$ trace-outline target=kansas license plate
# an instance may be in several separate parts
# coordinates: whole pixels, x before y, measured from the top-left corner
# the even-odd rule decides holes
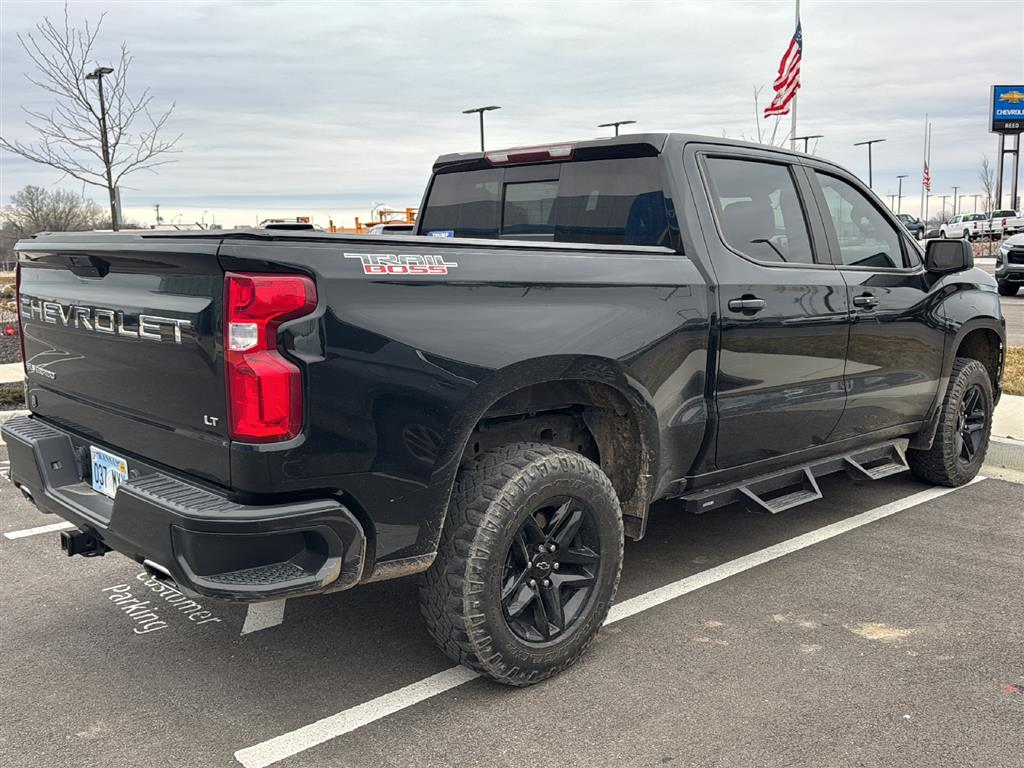
[[[90,450],[91,454],[92,476],[91,484],[94,490],[113,499],[119,485],[128,479],[128,468],[126,460],[96,447],[91,445]]]

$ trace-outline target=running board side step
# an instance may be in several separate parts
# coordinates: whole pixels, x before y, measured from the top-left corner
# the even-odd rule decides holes
[[[758,476],[734,483],[696,490],[681,497],[687,511],[697,514],[734,503],[742,503],[748,510],[773,514],[822,498],[817,479],[843,470],[854,476],[863,476],[875,481],[909,469],[902,447],[898,442],[887,442],[868,448],[818,460],[804,465]]]

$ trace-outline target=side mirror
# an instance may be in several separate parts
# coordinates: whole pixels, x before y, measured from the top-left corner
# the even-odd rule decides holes
[[[965,239],[937,239],[927,242],[925,257],[925,267],[928,272],[941,275],[959,272],[972,268],[974,264],[973,250],[969,241]]]

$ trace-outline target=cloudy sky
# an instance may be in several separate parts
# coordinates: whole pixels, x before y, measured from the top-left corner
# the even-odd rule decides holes
[[[752,89],[769,84],[793,29],[793,0],[754,2],[383,2],[71,1],[70,16],[75,23],[107,13],[98,47],[100,64],[110,62],[123,39],[136,57],[130,79],[153,90],[156,104],[177,104],[169,129],[182,135],[177,163],[132,177],[121,194],[129,217],[151,224],[155,202],[165,218],[213,219],[227,226],[253,223],[258,216],[306,214],[348,223],[378,201],[397,207],[418,204],[433,159],[439,154],[477,148],[477,123],[460,110],[484,104],[503,106],[487,116],[487,145],[501,147],[602,135],[597,123],[633,118],[644,131],[681,131],[738,137],[756,136]],[[932,175],[935,194],[981,192],[976,171],[984,154],[995,160],[996,137],[986,131],[990,84],[1024,82],[1024,2],[855,2],[803,0],[802,15],[805,47],[798,134],[825,134],[816,151],[867,177],[866,153],[853,142],[886,137],[875,149],[875,188],[882,196],[896,192],[896,174],[905,173],[903,210],[918,211],[925,112],[933,119]],[[0,134],[28,140],[20,107],[48,110],[49,99],[22,76],[31,67],[17,40],[43,16],[61,17],[61,3],[1,1],[0,10]],[[4,200],[24,184],[59,185],[78,190],[82,186],[6,153],[0,156],[0,194]]]

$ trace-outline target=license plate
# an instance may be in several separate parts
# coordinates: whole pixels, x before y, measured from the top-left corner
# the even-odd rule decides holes
[[[92,474],[91,484],[93,489],[111,498],[115,496],[118,486],[128,479],[128,467],[125,459],[91,445],[90,450],[91,454]]]

